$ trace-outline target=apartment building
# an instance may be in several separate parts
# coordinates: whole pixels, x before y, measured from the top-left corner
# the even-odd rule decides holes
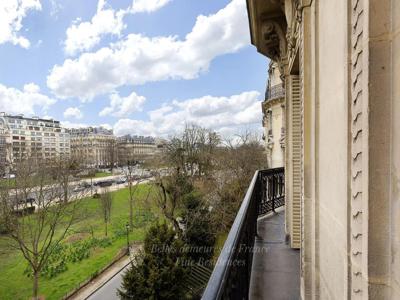
[[[147,136],[148,137],[142,136],[138,136],[126,135],[118,138],[118,160],[121,165],[125,164],[128,161],[134,159],[139,159],[150,155],[154,155],[158,149],[156,141],[153,137]]]
[[[285,151],[284,168],[257,171],[235,220],[202,299],[400,299],[400,83],[400,0],[247,0],[251,40],[258,52],[276,64],[282,77],[285,94]],[[247,249],[254,247],[258,250],[252,256]],[[234,266],[235,261],[245,262]]]
[[[47,119],[36,117],[25,117],[22,115],[11,115],[4,113],[0,113],[0,162],[8,167],[14,163],[26,159],[47,159],[54,158],[58,156],[70,156],[70,140],[68,131],[60,126],[60,122],[52,119]]]
[[[263,120],[262,122],[264,130],[263,137],[267,154],[268,166],[272,168],[282,167],[284,166],[285,146],[285,93],[279,70],[277,63],[271,61],[269,65],[267,86],[265,95],[265,99],[262,103]]]
[[[70,129],[71,143],[71,156],[88,166],[99,167],[109,167],[114,165],[117,161],[117,149],[116,138],[113,134],[113,130],[109,130],[102,127],[88,127],[82,128]]]

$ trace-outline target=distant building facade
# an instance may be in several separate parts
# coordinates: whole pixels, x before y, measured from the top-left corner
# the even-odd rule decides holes
[[[156,140],[152,137],[125,135],[126,136],[119,137],[117,141],[118,145],[118,158],[119,164],[123,165],[127,162],[133,159],[141,158],[155,154],[158,148],[156,142]]]
[[[268,166],[271,168],[284,167],[285,147],[285,93],[277,63],[271,61],[269,68],[269,76],[265,96],[265,100],[262,104],[264,133],[263,136],[267,153]]]
[[[70,156],[70,137],[68,131],[60,126],[60,122],[52,119],[47,119],[36,117],[25,117],[22,115],[9,115],[5,113],[0,113],[0,163],[2,168],[7,168],[11,167],[13,163],[26,159],[48,159],[60,156]]]
[[[85,128],[70,129],[71,143],[71,155],[82,163],[87,166],[100,167],[109,167],[115,164],[117,160],[116,138],[113,134],[113,130],[109,130],[102,127],[87,127]]]

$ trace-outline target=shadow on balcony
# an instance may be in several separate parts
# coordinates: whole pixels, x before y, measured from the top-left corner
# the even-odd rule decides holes
[[[225,299],[300,299],[299,251],[290,248],[285,239],[284,224],[285,220],[284,215],[285,195],[284,180],[284,168],[277,168],[256,172],[236,217],[203,295],[203,300]]]

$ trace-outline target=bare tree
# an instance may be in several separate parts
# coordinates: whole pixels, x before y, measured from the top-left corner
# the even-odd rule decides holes
[[[183,197],[189,193],[193,190],[193,186],[188,176],[181,173],[175,172],[165,177],[158,176],[155,180],[154,185],[157,189],[156,202],[166,219],[170,221],[178,235],[182,235],[182,231],[179,224],[178,217],[178,210],[182,207],[183,201]]]
[[[24,161],[16,165],[16,183],[14,188],[1,188],[0,197],[0,222],[10,246],[21,252],[31,269],[33,278],[33,298],[38,299],[40,275],[48,260],[59,244],[63,242],[73,225],[80,220],[78,207],[79,207],[81,195],[68,193],[65,200],[63,176],[70,171],[60,167],[52,161]]]
[[[118,154],[117,149],[118,149],[117,145],[117,141],[114,139],[110,139],[112,140],[107,141],[106,152],[106,165],[110,167],[111,171],[113,170],[118,160]]]
[[[108,236],[108,223],[110,223],[111,219],[111,213],[113,198],[113,194],[107,190],[105,190],[100,196],[99,200],[100,202],[100,207],[99,205],[100,210],[105,226],[105,236]]]
[[[60,186],[63,192],[63,196],[62,200],[66,203],[68,202],[70,197],[71,183],[74,177],[79,171],[79,167],[76,161],[74,160],[59,158],[55,158],[57,159],[52,160],[51,167],[52,165],[52,173],[51,171],[52,176],[51,180],[57,182]],[[62,172],[59,171],[62,170]]]
[[[267,158],[264,147],[258,135],[248,130],[242,134],[238,135],[233,139],[226,140],[224,147],[219,148],[214,158],[216,171],[213,174],[213,178],[208,185],[209,189],[205,192],[214,211],[216,227],[220,227],[223,231],[229,229],[233,221],[245,193],[253,175],[256,170],[267,168]]]
[[[170,165],[175,169],[177,173],[182,173],[191,176],[197,175],[202,176],[208,174],[212,165],[212,159],[217,147],[220,143],[220,138],[217,133],[209,129],[203,128],[196,125],[186,125],[183,134],[173,137],[167,147],[166,158]]]
[[[143,170],[137,168],[139,164],[136,155],[132,152],[127,152],[124,156],[124,160],[120,162],[124,165],[123,169],[124,171],[124,175],[128,185],[129,195],[129,220],[130,230],[134,229],[133,228],[134,218],[134,196],[137,189],[139,185],[143,180]]]

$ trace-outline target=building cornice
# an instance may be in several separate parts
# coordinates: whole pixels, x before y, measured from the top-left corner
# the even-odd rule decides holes
[[[284,12],[284,0],[247,0],[247,5],[251,37],[251,41],[260,53],[268,57],[272,60],[277,62],[280,69],[283,71],[286,61],[287,45],[286,34],[287,24]]]
[[[262,110],[264,114],[272,107],[278,104],[284,104],[285,101],[285,97],[278,97],[280,98],[268,99],[262,102]]]

